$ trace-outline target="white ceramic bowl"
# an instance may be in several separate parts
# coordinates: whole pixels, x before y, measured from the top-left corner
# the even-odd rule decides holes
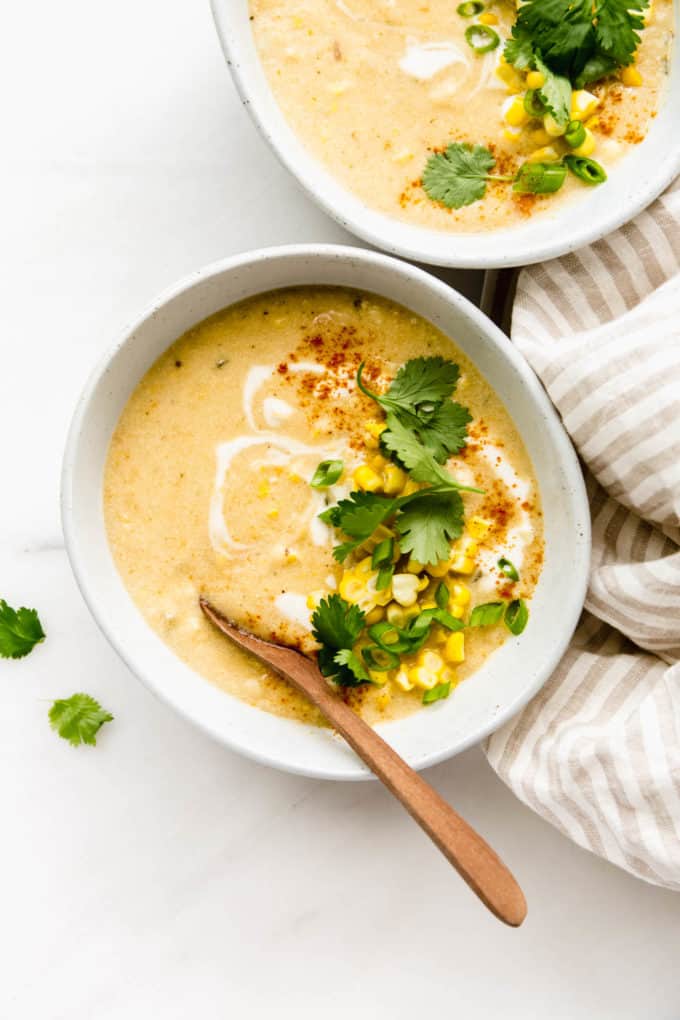
[[[229,67],[244,104],[263,135],[283,163],[324,210],[347,229],[385,251],[433,265],[488,269],[529,264],[556,257],[599,239],[639,213],[669,185],[680,169],[680,46],[675,45],[669,91],[646,139],[614,167],[605,186],[586,190],[578,200],[528,220],[525,224],[496,232],[457,234],[412,226],[370,208],[338,182],[301,143],[286,122],[269,87],[257,55],[248,16],[248,0],[211,0],[215,23]]]
[[[302,774],[338,779],[364,779],[369,773],[342,741],[330,732],[262,712],[217,689],[177,658],[143,619],[122,584],[108,547],[102,509],[102,477],[109,441],[119,416],[136,384],[159,355],[186,329],[225,306],[270,289],[303,284],[342,285],[370,291],[404,304],[452,337],[471,358],[503,400],[520,431],[534,465],[544,504],[546,543],[545,566],[531,606],[531,621],[521,638],[507,641],[470,680],[460,686],[448,700],[378,729],[416,769],[434,764],[476,743],[518,711],[549,677],[566,648],[583,605],[589,561],[589,514],[582,477],[574,451],[539,381],[503,334],[471,303],[426,272],[384,255],[350,247],[305,245],[262,250],[218,262],[183,280],[162,295],[118,341],[88,382],[75,414],[66,448],[62,484],[62,511],[67,550],[82,593],[99,626],[127,664],[149,688],[196,724],[229,746],[264,763]]]

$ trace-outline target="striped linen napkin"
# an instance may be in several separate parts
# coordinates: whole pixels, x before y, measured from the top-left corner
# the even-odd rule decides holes
[[[560,413],[584,465],[593,523],[593,549],[586,607],[568,651],[538,697],[487,741],[486,752],[491,765],[519,798],[580,845],[653,884],[680,889],[680,181],[635,220],[588,248],[520,272],[512,320],[512,339],[539,376]]]

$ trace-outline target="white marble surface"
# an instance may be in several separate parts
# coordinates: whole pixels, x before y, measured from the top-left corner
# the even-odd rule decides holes
[[[297,240],[347,240],[340,230],[310,204],[271,157],[241,110],[221,58],[205,1],[120,0],[115,5],[41,0],[4,9],[2,75],[4,115],[0,416],[2,443],[0,597],[40,608],[49,639],[25,662],[0,664],[0,801],[3,805],[0,1016],[4,1020],[116,1020],[248,1017],[400,1018],[444,1016],[616,1020],[680,1017],[680,979],[677,965],[680,901],[670,893],[643,885],[572,846],[513,798],[475,750],[432,771],[429,777],[505,855],[525,885],[530,917],[518,933],[503,928],[484,912],[419,831],[377,785],[329,785],[267,771],[213,744],[152,698],[115,658],[89,617],[68,570],[58,519],[58,475],[64,436],[74,400],[94,360],[120,327],[159,289],[199,264],[248,247]],[[116,716],[96,747],[73,750],[48,730],[48,701],[80,689],[96,694]]]

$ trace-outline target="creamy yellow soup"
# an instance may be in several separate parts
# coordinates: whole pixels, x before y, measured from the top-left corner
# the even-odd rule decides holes
[[[561,139],[548,136],[540,119],[517,126],[508,106],[528,88],[525,75],[502,63],[503,41],[509,37],[516,14],[515,3],[504,0],[488,3],[482,15],[502,40],[496,49],[481,56],[472,51],[465,38],[465,30],[480,20],[460,17],[452,0],[290,0],[250,0],[253,35],[261,62],[279,107],[297,135],[327,169],[370,207],[417,226],[454,231],[477,231],[517,225],[532,214],[578,198],[588,187],[569,173],[559,193],[545,196],[515,194],[507,183],[489,182],[484,199],[456,211],[429,199],[420,180],[428,157],[453,141],[487,146],[496,158],[495,174],[512,175],[527,158],[557,159],[570,150]],[[623,73],[591,87],[595,103],[587,106],[584,118],[596,144],[591,155],[608,170],[644,137],[657,110],[667,78],[673,33],[673,0],[655,0],[635,59],[640,81]]]
[[[108,539],[127,590],[151,626],[186,663],[219,688],[269,712],[309,722],[323,722],[306,700],[214,629],[198,609],[203,594],[224,614],[265,637],[314,651],[309,622],[315,603],[337,590],[366,608],[367,589],[351,585],[366,550],[341,565],[333,558],[334,532],[317,518],[320,512],[355,488],[361,468],[385,472],[387,463],[377,450],[378,406],[356,388],[359,363],[366,361],[365,380],[375,390],[384,390],[401,365],[415,357],[440,355],[457,363],[462,373],[454,396],[472,412],[467,445],[447,466],[461,483],[484,489],[484,494],[464,493],[466,528],[460,573],[449,573],[447,583],[466,619],[473,605],[497,599],[529,598],[538,579],[543,553],[540,497],[526,450],[503,404],[466,356],[431,323],[378,296],[341,289],[313,287],[275,291],[227,308],[189,330],[158,359],[134,391],[113,433],[105,471],[104,506]],[[403,690],[388,672],[371,684],[340,692],[369,721],[398,718],[422,706],[422,689]],[[509,633],[503,626],[465,630],[465,658],[454,669],[454,685],[467,680]],[[326,459],[342,459],[344,472],[330,489],[314,489],[309,485],[316,466]],[[513,583],[497,569],[499,556],[507,556],[519,570],[520,582]],[[435,582],[420,568],[424,599]],[[483,521],[483,535],[472,526]]]

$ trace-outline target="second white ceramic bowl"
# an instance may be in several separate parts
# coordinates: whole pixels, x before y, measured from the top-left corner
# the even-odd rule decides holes
[[[183,280],[162,295],[118,341],[88,382],[72,422],[63,468],[62,515],[68,553],[80,588],[99,626],[127,664],[147,686],[187,718],[229,746],[264,763],[298,773],[333,779],[364,779],[370,774],[344,743],[331,732],[267,714],[219,690],[182,662],[147,624],[123,586],[109,551],[102,508],[103,471],[110,439],[119,416],[137,383],[162,352],[190,326],[228,305],[263,291],[300,284],[337,285],[373,292],[403,304],[430,321],[459,344],[499,394],[516,423],[532,459],[543,500],[546,547],[545,566],[531,606],[530,624],[519,639],[509,640],[447,700],[405,719],[378,727],[385,737],[416,768],[432,765],[476,743],[522,708],[549,676],[563,654],[581,612],[588,573],[590,540],[588,507],[581,472],[572,447],[540,383],[506,337],[474,306],[446,285],[421,270],[386,256],[354,248],[309,245],[262,250],[221,261]]]
[[[579,199],[527,220],[523,225],[503,230],[464,234],[422,228],[397,220],[367,206],[331,175],[304,146],[286,122],[269,87],[255,48],[250,21],[248,0],[211,0],[214,18],[225,56],[243,103],[263,135],[283,163],[325,211],[351,232],[385,251],[428,264],[481,269],[525,265],[556,257],[595,241],[633,218],[667,187],[680,170],[680,47],[674,46],[668,91],[646,139],[613,168],[608,181],[603,187],[586,189]]]

